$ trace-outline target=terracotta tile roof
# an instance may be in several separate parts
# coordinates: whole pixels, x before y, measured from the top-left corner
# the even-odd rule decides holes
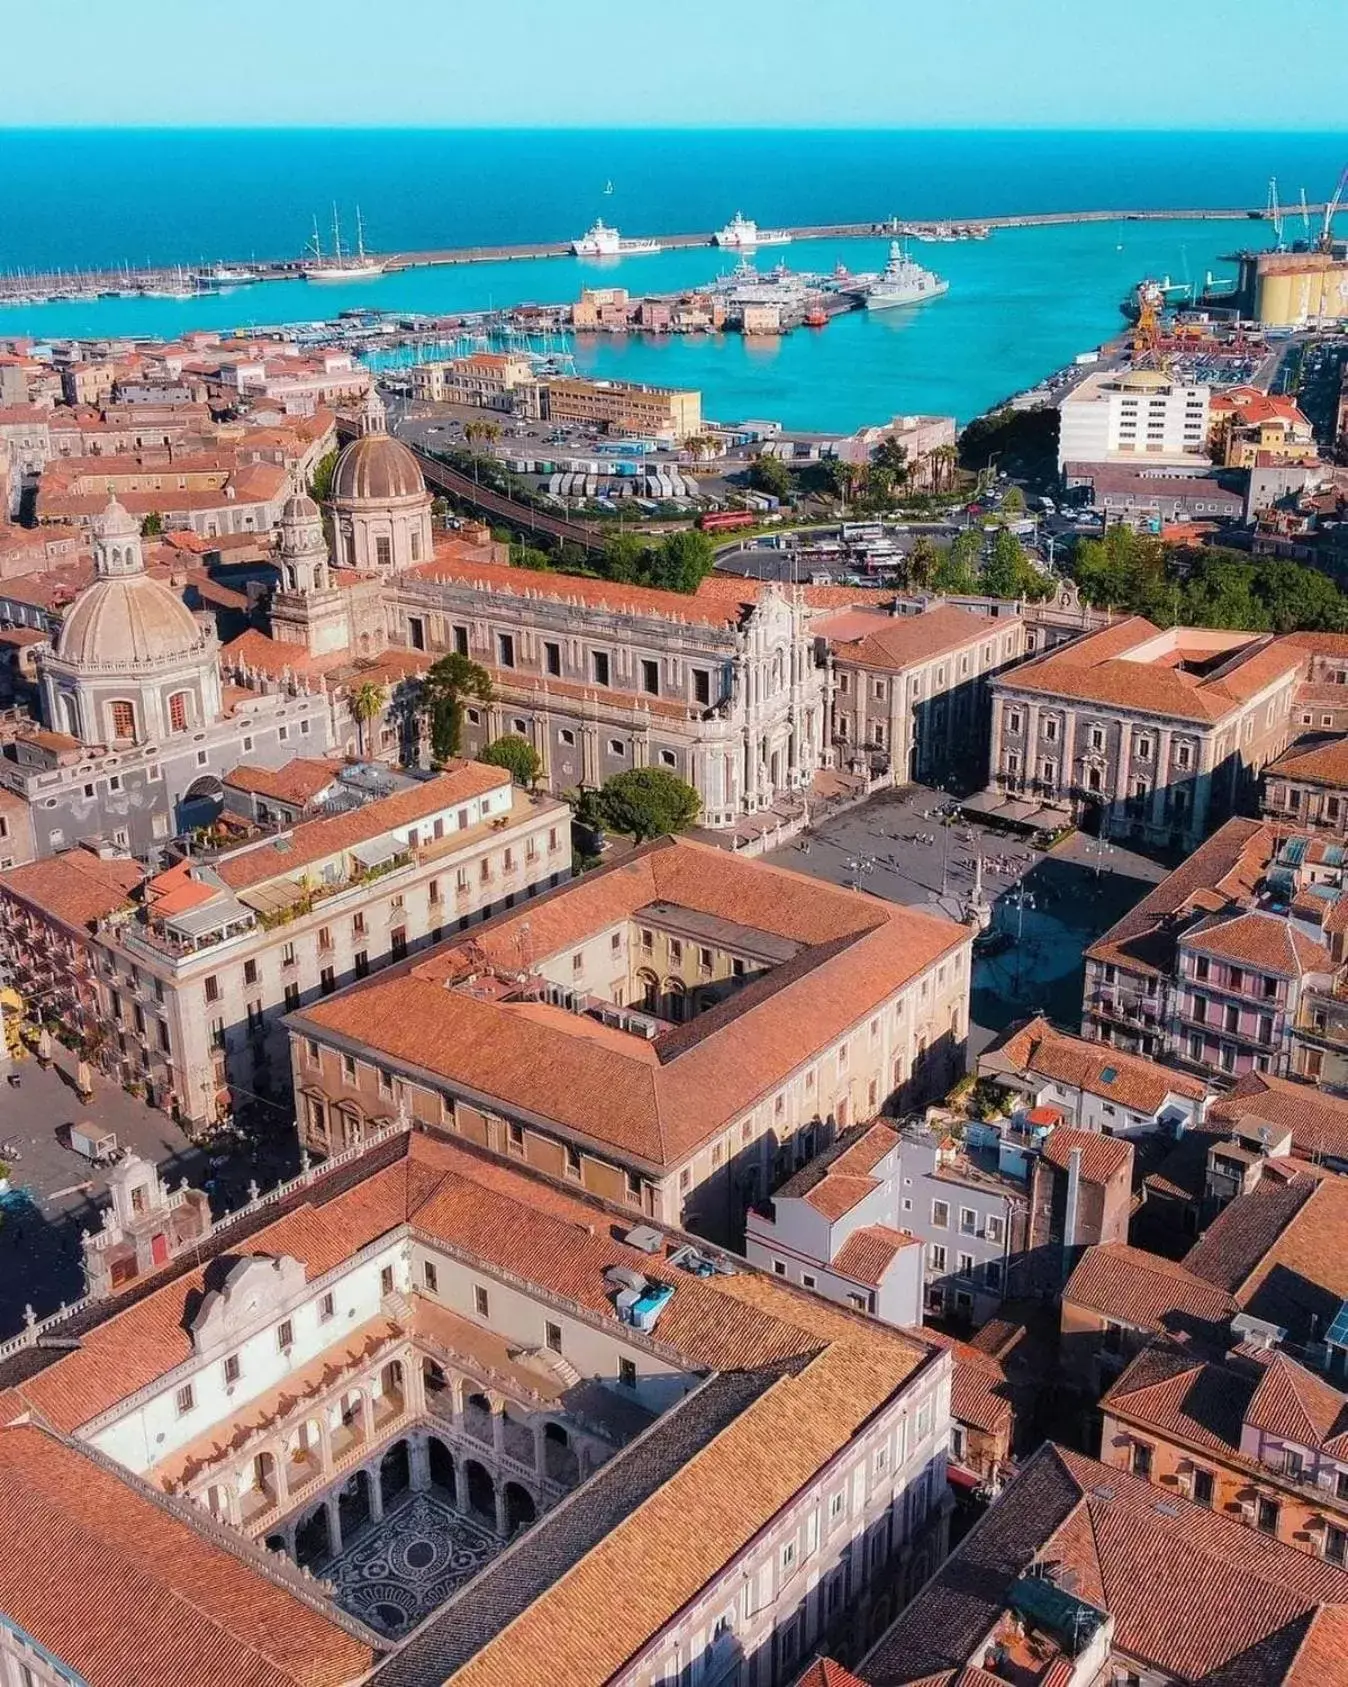
[[[897,1687],[975,1659],[1009,1602],[1014,1583],[1038,1561],[1051,1559],[1075,1577],[1076,1594],[1114,1617],[1112,1651],[1182,1682],[1212,1681],[1229,1668],[1231,1686],[1284,1682],[1317,1619],[1348,1602],[1348,1573],[1233,1520],[1158,1490],[1140,1478],[1051,1444],[1040,1450],[860,1665],[861,1678],[873,1687]],[[1259,1650],[1259,1667],[1251,1672],[1251,1655]],[[1341,1633],[1336,1623],[1324,1646]]]
[[[943,1347],[951,1353],[954,1366],[951,1403],[952,1413],[960,1423],[995,1434],[1007,1427],[1014,1416],[1014,1407],[1009,1379],[1005,1368],[997,1359],[970,1343],[924,1326],[921,1333],[924,1340]]]
[[[1051,1132],[1043,1148],[1043,1158],[1065,1172],[1070,1167],[1072,1153],[1079,1150],[1081,1176],[1090,1183],[1105,1184],[1121,1174],[1130,1181],[1134,1156],[1132,1144],[1123,1138],[1106,1136],[1098,1132],[1082,1131],[1060,1126]]]
[[[0,1607],[9,1619],[94,1687],[180,1687],[187,1682],[222,1687],[335,1687],[362,1679],[374,1659],[373,1649],[322,1609],[298,1580],[290,1589],[262,1553],[205,1532],[88,1454],[33,1425],[0,1428]]]
[[[1254,1209],[1253,1197],[1260,1195],[1264,1181],[1229,1205],[1185,1262],[1194,1263],[1197,1254],[1223,1225],[1230,1236],[1246,1221],[1261,1241],[1273,1225],[1260,1223],[1254,1212],[1271,1210],[1284,1220],[1269,1243],[1242,1276],[1234,1292],[1243,1310],[1288,1329],[1291,1341],[1309,1341],[1324,1332],[1348,1297],[1348,1179],[1332,1175],[1317,1181],[1302,1176],[1266,1195],[1263,1209]],[[1285,1205],[1275,1205],[1275,1191]]]
[[[1224,1127],[1216,1130],[1191,1128],[1185,1131],[1144,1179],[1144,1188],[1150,1193],[1185,1201],[1196,1201],[1202,1197],[1206,1184],[1207,1157],[1210,1148],[1229,1134]]]
[[[1296,741],[1280,756],[1265,766],[1265,777],[1277,776],[1327,787],[1337,790],[1348,788],[1348,736],[1338,735],[1331,737],[1304,737]]]
[[[1243,1420],[1260,1379],[1251,1371],[1208,1361],[1188,1348],[1159,1339],[1142,1350],[1129,1364],[1100,1401],[1101,1412],[1132,1424],[1204,1449],[1222,1458],[1238,1458]]]
[[[1293,1151],[1314,1160],[1329,1159],[1348,1161],[1348,1100],[1305,1083],[1250,1071],[1213,1103],[1208,1116],[1209,1125],[1235,1126],[1263,1122],[1292,1131]]]
[[[796,1683],[796,1687],[865,1687],[860,1679],[830,1659],[822,1658],[814,1661]]]
[[[294,805],[307,804],[336,781],[343,764],[339,762],[297,757],[275,769],[241,763],[224,776],[223,783],[238,790]]]
[[[1242,1287],[1282,1237],[1289,1224],[1312,1199],[1317,1189],[1312,1177],[1294,1177],[1289,1183],[1265,1177],[1226,1207],[1185,1257],[1184,1265],[1190,1271],[1231,1294],[1240,1296]]]
[[[895,1258],[907,1247],[922,1247],[920,1240],[908,1232],[875,1223],[855,1230],[831,1261],[831,1269],[853,1281],[875,1288],[879,1286]]]
[[[1173,970],[1176,951],[1176,917],[1191,909],[1196,896],[1214,892],[1218,907],[1253,893],[1275,849],[1273,829],[1259,821],[1236,818],[1229,820],[1192,855],[1084,952],[1091,958],[1114,962],[1135,972],[1152,975]]]
[[[1088,1247],[1063,1288],[1061,1299],[1136,1329],[1183,1334],[1212,1334],[1223,1327],[1237,1308],[1232,1296],[1179,1264],[1122,1243],[1107,1243]]]
[[[946,604],[917,615],[874,615],[872,629],[858,635],[853,631],[855,617],[839,624],[840,637],[831,635],[828,619],[817,624],[816,632],[828,639],[837,663],[891,673],[994,638],[1019,623],[995,621]]]
[[[1085,1091],[1143,1114],[1156,1115],[1171,1094],[1199,1101],[1208,1091],[1203,1081],[1164,1067],[1154,1061],[1060,1031],[1040,1015],[1007,1033],[990,1047],[984,1058],[997,1055],[1014,1069]]]
[[[145,870],[139,863],[123,858],[103,859],[81,848],[0,872],[0,888],[67,926],[88,929],[98,920],[129,903],[131,891],[145,880]]]
[[[1051,651],[993,683],[1004,694],[1037,693],[1214,725],[1228,717],[1235,707],[1308,665],[1309,653],[1282,640],[1252,634],[1242,642],[1232,634],[1226,662],[1209,677],[1182,667],[1187,629],[1172,629],[1171,646],[1145,661],[1130,654],[1149,642],[1167,637],[1144,618],[1133,617]],[[1206,661],[1215,654],[1205,639],[1194,652]]]
[[[458,762],[436,777],[342,815],[300,822],[279,839],[219,860],[215,865],[221,880],[237,892],[273,878],[298,874],[305,866],[412,823],[509,783],[509,773],[477,762]]]
[[[1266,1366],[1247,1410],[1245,1421],[1264,1432],[1308,1448],[1323,1446],[1332,1450],[1332,1443],[1342,1443],[1348,1430],[1348,1397],[1283,1353],[1276,1353]]]
[[[1298,977],[1307,972],[1325,973],[1333,971],[1333,960],[1327,948],[1304,934],[1284,917],[1258,909],[1229,916],[1215,916],[1184,932],[1179,947],[1286,976]]]
[[[665,839],[478,929],[465,943],[311,1005],[290,1019],[294,1027],[321,1040],[325,1032],[476,1093],[511,1111],[551,1120],[573,1134],[650,1166],[673,1166],[880,1005],[902,984],[969,942],[968,928],[681,839]],[[452,984],[491,966],[517,976],[524,942],[538,961],[590,940],[654,902],[686,908],[789,939],[804,946],[793,960],[779,964],[716,1006],[651,1042],[624,1034],[605,1040],[581,1033],[578,1015],[526,1015],[509,1002],[482,1000]]]

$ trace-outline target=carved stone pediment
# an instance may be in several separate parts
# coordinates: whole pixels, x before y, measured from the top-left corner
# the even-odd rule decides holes
[[[234,1344],[259,1326],[280,1318],[304,1296],[306,1282],[304,1264],[290,1256],[253,1255],[236,1261],[221,1287],[206,1294],[189,1327],[197,1353],[206,1353]]]

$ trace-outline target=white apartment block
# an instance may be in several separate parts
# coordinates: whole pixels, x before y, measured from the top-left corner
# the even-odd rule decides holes
[[[1059,473],[1070,463],[1142,462],[1208,467],[1206,448],[1210,389],[1205,385],[1180,383],[1153,369],[1092,373],[1063,398],[1059,408],[1060,424],[1058,456]]]

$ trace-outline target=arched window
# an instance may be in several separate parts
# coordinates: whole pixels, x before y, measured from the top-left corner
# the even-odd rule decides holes
[[[133,739],[135,735],[135,710],[132,702],[119,700],[111,703],[109,707],[113,738],[115,741]]]
[[[183,690],[170,695],[169,704],[170,729],[175,732],[183,732],[189,729],[189,694]]]

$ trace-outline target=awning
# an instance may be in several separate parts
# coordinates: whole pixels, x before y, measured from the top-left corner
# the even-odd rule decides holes
[[[251,921],[253,912],[232,896],[213,900],[165,918],[163,922],[166,928],[175,934],[190,938],[196,938],[223,930],[232,925]]]
[[[374,868],[387,863],[406,851],[407,846],[395,834],[386,834],[378,838],[351,846],[350,854],[366,868]]]
[[[947,1482],[952,1486],[969,1491],[976,1489],[980,1484],[980,1478],[974,1474],[948,1462],[946,1469]]]

